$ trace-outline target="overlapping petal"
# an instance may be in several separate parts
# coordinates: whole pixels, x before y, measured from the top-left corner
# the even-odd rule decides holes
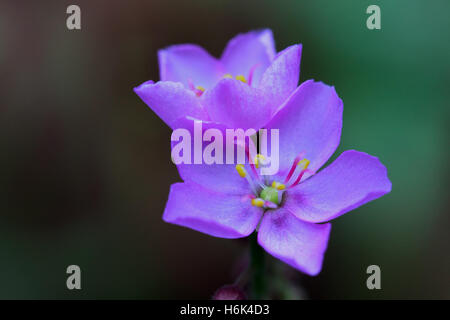
[[[231,151],[227,150],[226,129],[222,124],[211,122],[199,122],[198,120],[190,118],[181,118],[175,123],[175,128],[181,128],[187,130],[190,134],[191,139],[190,141],[191,151],[190,164],[181,163],[176,165],[183,181],[187,181],[194,182],[203,186],[208,189],[230,194],[238,194],[243,195],[251,193],[251,189],[245,179],[240,177],[236,169],[236,164],[241,163],[238,159],[238,147],[234,146],[233,160],[231,164],[227,164],[226,154]],[[205,147],[216,139],[211,137],[211,141],[203,141],[202,138],[206,131],[211,129],[218,131],[222,137],[222,153],[220,159],[223,164],[206,164],[203,154]],[[201,160],[202,164],[195,164],[196,160],[195,149],[199,152],[197,160]],[[195,125],[197,122],[197,129],[201,124],[201,131],[195,134]],[[172,147],[181,142],[179,141],[173,141]],[[199,140],[195,142],[195,135]],[[246,143],[251,143],[248,139]]]
[[[229,41],[220,59],[227,73],[234,75],[243,75],[247,78],[252,68],[255,67],[253,77],[252,84],[257,85],[262,75],[274,58],[276,53],[272,31],[268,29],[260,31],[253,31],[243,34],[239,34]]]
[[[271,115],[271,103],[267,96],[260,89],[252,87],[245,83],[238,80],[230,79],[223,79],[212,89],[207,91],[202,97],[202,102],[212,121],[221,123],[230,128],[241,128],[245,130],[251,128],[257,130],[267,123],[270,119]]]
[[[175,121],[181,117],[190,116],[198,119],[207,120],[208,116],[201,105],[197,96],[192,91],[188,90],[180,83],[165,81],[154,83],[152,81],[148,81],[133,89],[135,93],[167,124],[173,129]]]
[[[312,172],[318,170],[329,158],[334,152],[339,144],[342,126],[343,102],[338,96],[334,88],[319,82],[315,82],[310,80],[301,84],[265,127],[268,129],[279,129],[280,174],[285,175],[296,157],[303,151],[305,156],[310,162],[309,168]],[[310,174],[306,173],[303,178],[306,179]]]
[[[281,208],[279,210],[267,212],[264,216],[260,225],[258,233],[258,242],[268,253],[297,269],[311,275],[316,275],[320,272],[322,265],[324,253],[325,253],[331,228],[331,224],[314,224],[305,222],[298,219],[285,209]]]
[[[205,88],[211,88],[220,78],[225,73],[222,64],[214,57],[201,47],[193,44],[182,44],[169,47],[158,51],[158,54],[160,70],[160,77],[162,81],[171,81],[183,83],[187,88],[192,85],[197,86],[201,86]]]
[[[207,234],[212,236],[224,238],[238,238],[247,236],[254,231],[261,216],[262,210],[251,205],[251,202],[239,195],[232,195],[215,192],[200,186],[194,183],[176,183],[171,186],[169,196],[163,216],[164,221],[193,229]]]
[[[264,94],[268,96],[272,106],[272,112],[276,111],[276,108],[280,106],[298,86],[300,71],[300,64],[302,48],[302,45],[293,45],[280,52],[264,73],[260,82],[259,87],[264,93]]]
[[[378,198],[391,191],[391,183],[387,175],[387,171],[384,165],[375,157],[362,152],[351,150],[342,153],[334,162],[314,176],[313,176],[288,192],[285,203],[285,208],[304,221],[315,222],[324,222],[335,218],[368,202]]]

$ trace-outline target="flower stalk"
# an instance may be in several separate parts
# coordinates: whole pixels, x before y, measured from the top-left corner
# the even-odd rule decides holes
[[[265,298],[267,285],[265,281],[264,270],[265,272],[265,256],[263,248],[258,244],[257,237],[257,232],[254,232],[250,239],[250,259],[251,257],[250,266],[251,281],[250,288],[250,298],[256,300]]]

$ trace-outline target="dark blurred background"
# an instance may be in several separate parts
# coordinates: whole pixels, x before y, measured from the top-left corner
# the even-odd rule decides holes
[[[0,298],[209,298],[217,287],[234,281],[233,268],[246,249],[246,240],[223,240],[165,223],[161,219],[170,184],[180,180],[170,159],[169,142],[171,131],[132,91],[133,87],[149,79],[158,80],[157,49],[176,43],[197,43],[218,57],[229,39],[238,33],[266,27],[273,29],[278,51],[294,43],[303,43],[301,82],[313,78],[335,86],[344,103],[344,125],[341,144],[336,155],[349,147],[377,155],[387,168],[394,187],[390,194],[334,221],[322,274],[313,278],[298,274],[293,280],[309,298],[450,298],[449,131],[450,33],[450,1],[333,1],[232,1],[228,0],[178,1],[78,1],[1,1],[0,10]],[[66,289],[66,267],[72,264],[80,265],[82,272],[82,291]],[[71,3],[81,6],[81,31],[69,31],[66,27],[66,9]],[[381,31],[366,29],[366,9],[372,3],[381,7]],[[372,264],[380,265],[382,290],[366,289],[366,267]]]

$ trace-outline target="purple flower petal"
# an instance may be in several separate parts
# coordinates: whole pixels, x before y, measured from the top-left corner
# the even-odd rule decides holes
[[[182,128],[188,130],[191,136],[191,153],[190,164],[178,164],[177,168],[182,179],[186,182],[194,182],[201,185],[206,188],[220,192],[232,194],[237,194],[244,195],[252,192],[245,178],[240,177],[236,169],[237,160],[237,151],[235,148],[234,155],[233,164],[226,164],[226,128],[220,124],[212,122],[202,122],[202,130],[201,135],[203,136],[206,130],[211,129],[215,129],[220,131],[223,137],[222,144],[223,147],[221,160],[223,164],[205,164],[203,154],[206,145],[212,143],[208,141],[201,143],[201,158],[202,164],[195,164],[195,158],[194,123],[197,119],[181,118],[175,123],[174,128]],[[172,143],[172,148],[180,142],[176,141]]]
[[[331,228],[331,224],[314,224],[305,222],[298,219],[286,210],[282,208],[274,211],[267,211],[262,220],[258,233],[258,242],[266,251],[275,257],[297,269],[312,276],[317,275],[321,270],[324,253],[325,253]]]
[[[240,196],[214,192],[193,183],[177,183],[172,185],[169,196],[163,216],[164,221],[193,229],[207,234],[212,236],[224,238],[238,238],[247,236],[254,231],[261,216],[262,210],[251,205],[251,201]]]
[[[304,151],[306,157],[310,162],[309,168],[312,172],[318,170],[329,158],[334,152],[339,144],[341,132],[342,124],[343,103],[336,93],[335,89],[320,82],[315,82],[310,80],[301,84],[265,127],[269,129],[279,129],[280,174],[286,174],[293,162],[296,156]],[[302,179],[305,179],[311,174],[307,172]]]
[[[297,87],[298,85],[300,70],[300,62],[302,49],[302,45],[293,45],[280,52],[272,63],[263,74],[259,87],[269,98],[273,107],[272,111],[274,112],[289,96]]]
[[[148,81],[133,89],[135,92],[163,121],[165,121],[172,129],[176,120],[187,115],[199,119],[208,119],[207,115],[200,104],[199,99],[193,92],[183,87],[182,84],[173,82],[165,81],[154,83],[152,81]]]
[[[248,78],[251,69],[258,63],[253,75],[252,85],[256,86],[263,73],[274,58],[276,53],[273,37],[271,30],[267,29],[260,31],[254,31],[243,34],[239,34],[229,41],[221,57],[221,61],[225,67],[226,71],[234,76],[241,75]]]
[[[387,171],[384,165],[375,157],[362,152],[350,150],[343,153],[329,166],[291,190],[288,191],[285,204],[285,208],[304,221],[313,222],[324,222],[335,218],[368,202],[380,197],[391,191],[391,183],[387,175]]]
[[[188,88],[191,84],[195,86],[201,86],[205,88],[210,88],[222,77],[225,72],[220,62],[205,50],[199,46],[190,44],[183,44],[171,46],[165,49],[159,50],[158,54],[160,69],[160,79],[163,81],[168,81],[181,82]]]
[[[205,92],[202,97],[202,102],[212,121],[222,123],[230,128],[241,128],[245,130],[251,128],[257,130],[270,120],[271,112],[271,108],[268,100],[262,91],[238,80],[230,79],[222,79],[214,88]]]

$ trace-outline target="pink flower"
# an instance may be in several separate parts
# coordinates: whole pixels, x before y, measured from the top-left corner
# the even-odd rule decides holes
[[[191,44],[174,45],[158,52],[161,81],[155,83],[151,81],[147,81],[134,89],[140,98],[163,120],[172,128],[175,122],[180,118],[187,116],[202,120],[220,123],[231,128],[252,128],[257,129],[267,123],[273,114],[298,85],[300,68],[301,45],[293,45],[276,54],[272,32],[267,29],[238,35],[229,41],[220,59],[216,59],[201,47]]]

